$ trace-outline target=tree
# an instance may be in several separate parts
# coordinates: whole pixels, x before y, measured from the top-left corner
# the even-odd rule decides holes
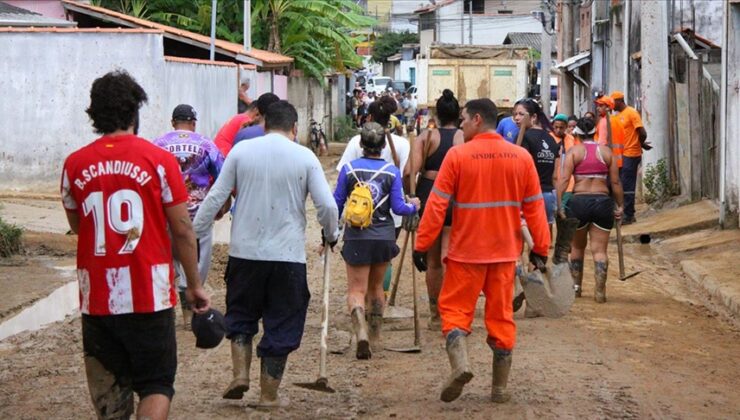
[[[361,66],[362,58],[355,53],[355,45],[362,40],[352,33],[357,30],[373,26],[376,22],[374,18],[366,16],[365,11],[352,0],[252,0],[252,43],[254,47],[291,56],[295,59],[295,67],[316,78],[323,83],[323,76],[332,69],[343,70],[347,67],[355,68]],[[211,0],[94,0],[95,4],[134,16],[177,27],[205,35],[210,35]],[[243,18],[242,1],[222,0],[218,2],[216,33],[218,37],[237,43],[243,42]]]
[[[407,32],[400,33],[390,32],[383,34],[376,38],[373,48],[373,54],[371,58],[373,62],[383,62],[390,56],[397,53],[403,44],[420,42],[418,34]]]

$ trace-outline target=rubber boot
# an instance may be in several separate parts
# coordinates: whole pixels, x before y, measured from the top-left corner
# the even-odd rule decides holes
[[[368,324],[369,330],[369,340],[371,351],[375,352],[379,351],[382,345],[381,340],[381,334],[383,323],[383,317],[382,306],[379,312],[375,309],[369,313],[369,320]]]
[[[441,318],[439,312],[437,301],[436,299],[430,298],[429,300],[430,316],[428,325],[428,329],[432,331],[437,331],[441,330]]]
[[[606,303],[606,286],[608,266],[608,261],[594,261],[595,284],[594,299],[597,303]]]
[[[249,390],[249,376],[252,354],[252,340],[243,335],[237,335],[231,341],[231,353],[232,359],[233,379],[223,394],[223,399],[242,399],[243,395]]]
[[[367,325],[365,318],[364,309],[360,307],[356,307],[352,309],[351,316],[353,329],[356,339],[356,358],[363,360],[370,359],[372,355],[370,348]]]
[[[450,402],[455,400],[461,395],[464,385],[468,383],[473,377],[468,356],[466,338],[466,333],[458,329],[454,329],[447,335],[446,342],[446,348],[449,358],[451,369],[451,374],[445,382],[441,394],[440,399],[445,402]]]
[[[553,258],[553,264],[559,264],[568,262],[568,258],[571,248],[571,243],[576,232],[580,220],[573,218],[561,219],[557,216],[556,220],[557,230]]]
[[[510,370],[512,362],[512,352],[509,350],[494,348],[493,351],[492,386],[491,397],[492,401],[496,403],[503,403],[509,401],[511,396],[506,390]]]
[[[571,260],[570,265],[571,274],[574,282],[575,297],[581,297],[582,293],[583,266],[583,260],[581,259],[579,260]]]
[[[287,360],[287,356],[282,357],[261,357],[261,364],[260,389],[260,398],[256,407],[261,408],[268,408],[283,407],[287,405],[286,401],[281,401],[278,394],[278,389],[282,379]]]

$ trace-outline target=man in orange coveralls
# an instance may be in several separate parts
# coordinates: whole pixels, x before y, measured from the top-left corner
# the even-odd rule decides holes
[[[441,401],[450,402],[459,397],[465,384],[473,378],[467,353],[466,336],[470,334],[477,301],[481,289],[486,296],[485,323],[488,334],[487,342],[493,351],[493,372],[492,401],[501,403],[509,400],[506,385],[511,364],[516,332],[512,305],[515,265],[522,248],[520,210],[522,210],[535,242],[530,261],[538,267],[544,268],[550,243],[550,237],[539,180],[532,157],[525,149],[509,143],[495,132],[497,111],[495,104],[490,99],[475,99],[467,102],[462,113],[462,128],[466,143],[450,149],[437,176],[418,230],[418,238],[414,252],[414,264],[421,271],[426,271],[426,254],[443,226],[447,206],[452,200],[454,224],[452,228],[444,280],[438,302],[452,373],[445,383],[441,395]]]

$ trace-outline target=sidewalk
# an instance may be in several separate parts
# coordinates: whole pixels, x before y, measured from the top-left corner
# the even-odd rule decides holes
[[[640,235],[650,235],[652,247],[678,264],[686,275],[690,282],[706,293],[704,297],[712,308],[724,313],[736,323],[740,322],[740,267],[737,262],[740,261],[740,229],[721,230],[717,227],[718,221],[718,209],[711,201],[702,201],[673,209],[664,210],[640,219],[638,223],[623,227],[623,234],[626,241],[637,241]]]

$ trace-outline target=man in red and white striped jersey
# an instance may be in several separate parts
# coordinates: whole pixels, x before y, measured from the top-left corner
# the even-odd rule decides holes
[[[94,128],[102,137],[71,154],[64,163],[61,185],[62,199],[71,229],[78,234],[77,275],[79,282],[85,367],[92,400],[99,418],[128,418],[133,412],[133,391],[141,398],[136,415],[140,418],[165,419],[169,410],[177,362],[173,307],[177,300],[173,282],[172,247],[183,265],[188,281],[187,297],[197,314],[204,312],[210,307],[209,297],[201,287],[197,266],[197,248],[187,207],[187,194],[176,159],[170,153],[137,136],[139,107],[147,100],[146,92],[125,72],[115,71],[95,80],[90,91],[91,103],[87,111]],[[168,226],[174,241],[169,240]]]

